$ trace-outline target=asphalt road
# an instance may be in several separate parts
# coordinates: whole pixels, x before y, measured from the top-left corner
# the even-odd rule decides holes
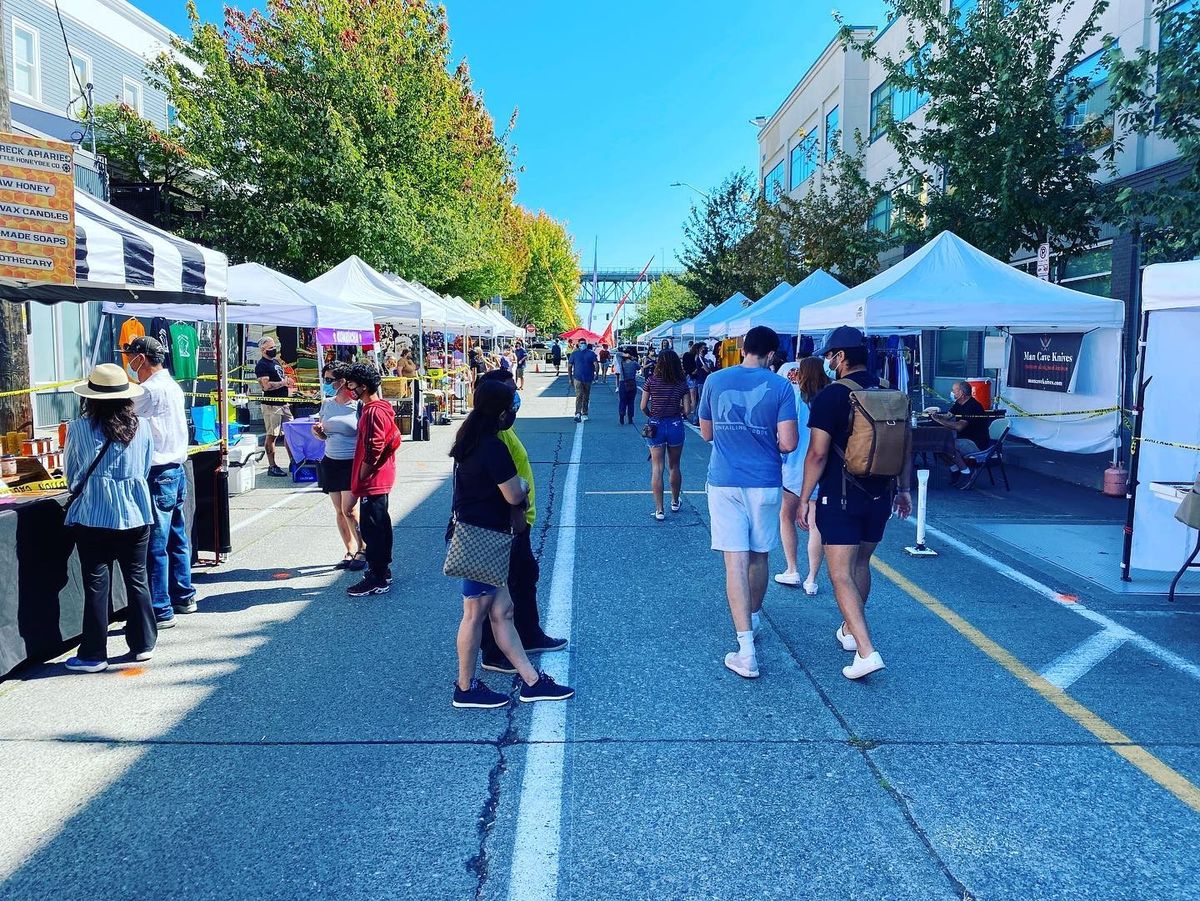
[[[533,541],[542,563],[541,601],[552,631],[570,631],[570,651],[544,656],[542,666],[579,690],[566,705],[515,705],[506,711],[457,711],[450,706],[459,597],[440,570],[448,509],[450,428],[434,428],[431,443],[405,443],[393,503],[398,561],[392,594],[356,601],[343,593],[352,576],[331,570],[340,553],[328,501],[279,480],[235,501],[235,553],[225,566],[200,574],[201,611],[162,635],[154,661],[84,677],[50,664],[0,686],[0,897],[537,899],[1200,898],[1200,723],[1193,710],[1200,682],[1200,624],[1194,602],[1169,609],[1163,599],[1109,595],[1024,556],[995,550],[968,527],[982,518],[1075,516],[1054,501],[1052,485],[1024,479],[1012,494],[934,492],[939,558],[909,559],[912,525],[894,522],[881,549],[871,607],[873,631],[889,668],[861,684],[845,681],[833,632],[839,621],[826,581],[816,598],[772,584],[759,654],[763,678],[748,683],[722,668],[721,657],[734,646],[719,557],[708,549],[704,443],[689,431],[684,458],[684,508],[661,524],[652,519],[645,446],[636,428],[618,426],[610,388],[596,386],[591,421],[576,427],[565,380],[531,373],[517,429],[534,460],[540,514]],[[1112,516],[1099,500],[1080,517]],[[510,688],[510,679],[487,674],[493,688]]]

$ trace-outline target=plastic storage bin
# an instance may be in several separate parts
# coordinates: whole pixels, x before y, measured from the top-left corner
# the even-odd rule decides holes
[[[228,454],[229,478],[229,492],[231,496],[243,494],[253,490],[256,485],[256,466],[264,457],[265,451],[258,447],[257,439],[252,435],[243,438],[236,444],[230,446]]]

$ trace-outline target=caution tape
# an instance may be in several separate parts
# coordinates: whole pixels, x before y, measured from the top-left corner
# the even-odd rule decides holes
[[[26,394],[34,393],[45,390],[53,390],[58,388],[77,385],[81,383],[82,379],[72,379],[70,380],[46,384],[33,387],[22,388],[8,391],[0,392],[0,398],[15,396]]]
[[[51,478],[53,479],[40,480],[26,483],[14,486],[8,486],[8,490],[15,494],[21,494],[47,491],[66,490],[68,487],[66,480],[62,478]]]
[[[1140,443],[1153,444],[1158,446],[1162,446],[1191,451],[1200,452],[1200,445],[1195,445],[1178,442],[1173,442],[1143,437],[1131,439],[1131,455],[1136,454]]]

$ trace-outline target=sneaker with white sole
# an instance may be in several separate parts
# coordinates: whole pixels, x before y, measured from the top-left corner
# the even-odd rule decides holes
[[[816,582],[811,582],[805,581],[802,586],[807,596],[816,596],[818,592],[818,586]]]
[[[81,659],[77,657],[72,657],[66,661],[65,666],[69,671],[84,673],[97,673],[103,671],[108,668],[108,660],[103,660],[89,661]]]
[[[520,701],[526,703],[542,701],[560,701],[569,699],[575,695],[574,689],[557,683],[552,677],[543,672],[539,672],[537,681],[532,685],[523,684],[518,695]]]
[[[665,521],[665,513],[662,511],[654,511],[652,515],[656,521]]]
[[[681,499],[676,498],[672,500],[670,507],[672,513],[677,513],[681,510],[682,504]]]
[[[738,652],[729,652],[724,659],[724,665],[730,670],[742,677],[749,679],[758,678],[760,674],[758,667],[756,655],[745,656]]]
[[[835,632],[835,636],[844,651],[857,651],[857,642],[853,635],[844,632],[843,627],[839,626]]]
[[[864,659],[856,653],[852,663],[842,668],[843,676],[849,679],[856,680],[885,668],[884,662],[878,651],[874,651]]]
[[[801,584],[801,578],[798,572],[784,571],[786,572],[774,575],[774,581],[779,584],[794,587]]]
[[[473,679],[470,686],[466,691],[462,689],[455,683],[452,701],[452,706],[461,709],[495,709],[507,706],[510,700],[507,695],[491,690],[488,686],[478,679]]]

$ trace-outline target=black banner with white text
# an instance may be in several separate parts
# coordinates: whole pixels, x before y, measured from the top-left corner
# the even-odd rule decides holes
[[[1012,334],[1007,383],[1009,387],[1064,393],[1073,391],[1079,356],[1084,333],[1059,333],[1043,334]]]

